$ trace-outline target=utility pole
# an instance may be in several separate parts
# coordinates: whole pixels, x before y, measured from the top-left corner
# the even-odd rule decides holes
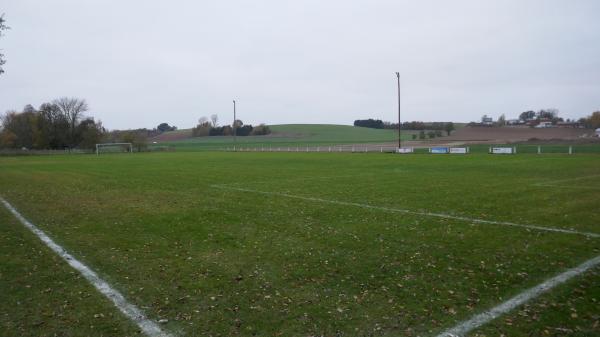
[[[401,149],[401,114],[400,95],[400,73],[398,72],[396,72],[397,79],[398,97],[398,148]]]
[[[236,131],[237,125],[236,120],[236,102],[237,101],[233,100],[233,112],[234,116],[233,127],[234,145],[234,151],[236,151],[237,140],[236,135]]]

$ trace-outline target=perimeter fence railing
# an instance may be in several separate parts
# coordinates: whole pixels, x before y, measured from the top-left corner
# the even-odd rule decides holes
[[[480,144],[449,146],[435,146],[403,147],[402,152],[407,155],[414,154],[461,154],[465,155],[494,153],[519,155],[524,154],[537,154],[541,155],[548,154],[600,154],[600,142],[585,144],[544,144],[540,145],[528,144]],[[356,145],[349,144],[333,145],[317,145],[313,144],[301,145],[261,145],[245,144],[241,146],[221,146],[181,147],[173,145],[150,145],[146,148],[141,149],[134,146],[133,152],[200,152],[213,151],[240,152],[258,152],[317,153],[396,153],[398,149],[395,145],[364,144]],[[0,149],[0,156],[56,155],[93,154],[93,150],[82,149],[58,150],[35,150],[13,149]]]
[[[600,154],[600,143],[597,144],[573,145],[555,145],[505,144],[489,145],[491,144],[479,144],[466,146],[403,147],[404,154],[511,154],[567,154],[580,154],[591,153]],[[279,152],[302,153],[396,153],[398,149],[396,146],[382,145],[328,145],[324,146],[306,145],[304,146],[234,146],[220,148],[221,151],[236,152]]]
[[[77,154],[90,154],[94,152],[92,150],[84,149],[57,150],[53,149],[43,150],[15,149],[0,149],[0,156],[18,156],[41,155],[54,155]]]
[[[33,156],[40,155],[38,156],[51,155],[69,155],[92,154],[96,154],[96,151],[92,149],[67,149],[63,150],[53,149],[42,150],[26,149],[0,149],[0,156]],[[141,148],[133,146],[133,153],[140,152],[171,152],[176,151],[176,148],[172,146],[158,146]],[[130,153],[129,151],[105,149],[101,154],[113,154]]]

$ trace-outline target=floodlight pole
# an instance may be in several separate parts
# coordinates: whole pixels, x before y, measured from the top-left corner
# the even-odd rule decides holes
[[[234,116],[233,127],[234,145],[234,151],[236,151],[237,138],[236,137],[236,102],[237,101],[233,100],[233,112]]]
[[[400,95],[400,76],[399,72],[396,72],[397,79],[398,97],[398,148],[401,149],[401,114]]]

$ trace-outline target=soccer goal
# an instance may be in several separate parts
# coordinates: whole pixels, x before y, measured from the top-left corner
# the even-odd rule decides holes
[[[98,155],[101,153],[132,153],[133,151],[132,143],[103,143],[99,144],[96,144],[96,154]]]

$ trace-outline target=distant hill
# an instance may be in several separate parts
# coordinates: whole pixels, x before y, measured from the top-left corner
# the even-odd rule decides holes
[[[237,143],[246,146],[283,146],[322,145],[378,143],[389,143],[397,140],[397,130],[374,129],[344,125],[320,124],[281,124],[279,125],[269,125],[272,131],[271,135],[237,137]],[[159,144],[172,146],[183,149],[194,149],[227,147],[233,145],[233,136],[192,137],[191,128],[173,131],[168,131],[150,140]],[[403,139],[410,139],[414,131],[404,131]]]
[[[397,139],[397,131],[393,130],[376,129],[344,125],[322,124],[283,124],[279,125],[274,125],[270,126],[273,137],[283,137],[311,141],[338,142],[344,143],[361,142],[389,142]]]

